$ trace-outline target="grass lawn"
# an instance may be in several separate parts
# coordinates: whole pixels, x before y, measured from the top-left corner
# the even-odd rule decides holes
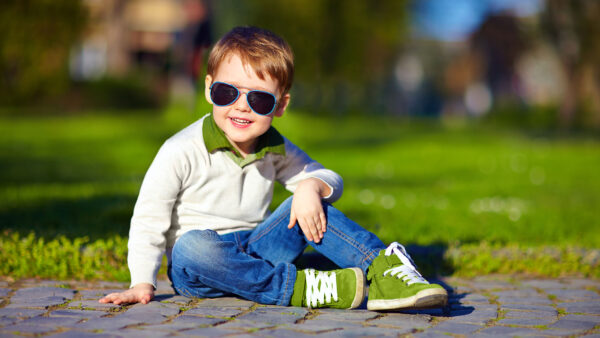
[[[600,182],[596,173],[600,163],[600,140],[589,136],[551,137],[524,132],[503,130],[484,124],[446,123],[402,120],[378,117],[345,118],[317,117],[293,111],[274,123],[280,131],[315,159],[344,176],[345,192],[337,207],[387,242],[398,241],[409,245],[416,259],[430,273],[469,275],[485,273],[524,273],[552,276],[572,274],[600,277],[600,222],[597,209],[600,204]],[[168,137],[200,116],[174,106],[164,113],[146,112],[121,114],[97,112],[74,116],[0,117],[0,261],[0,276],[23,277],[128,279],[126,260],[128,224],[142,178],[160,145]],[[275,191],[274,206],[290,194],[281,188]]]

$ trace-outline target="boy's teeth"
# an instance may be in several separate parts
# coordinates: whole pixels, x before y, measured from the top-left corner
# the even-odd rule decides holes
[[[234,118],[231,118],[234,122],[242,124],[247,124],[251,123],[251,121]]]

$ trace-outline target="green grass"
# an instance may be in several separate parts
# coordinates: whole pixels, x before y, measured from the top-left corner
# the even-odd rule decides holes
[[[335,206],[387,242],[397,241],[411,245],[418,262],[431,272],[471,275],[485,273],[525,273],[544,275],[576,274],[599,277],[600,222],[596,210],[600,202],[600,183],[595,168],[600,168],[600,140],[590,136],[561,137],[498,129],[485,124],[401,120],[381,117],[341,118],[311,116],[293,111],[274,123],[280,131],[315,159],[344,176],[345,192]],[[145,112],[123,115],[97,112],[73,116],[0,117],[0,262],[0,276],[127,280],[126,241],[131,213],[143,175],[163,141],[175,132],[200,117],[174,105],[164,113]],[[279,188],[275,191],[274,206],[290,194]],[[199,111],[210,111],[203,105]]]

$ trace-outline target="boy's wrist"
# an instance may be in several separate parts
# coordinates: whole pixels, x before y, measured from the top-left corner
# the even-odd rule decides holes
[[[321,198],[325,198],[331,195],[331,189],[329,185],[328,185],[322,180],[318,178],[310,177],[312,178],[308,178],[301,182],[302,183],[306,184],[310,184],[315,190]]]

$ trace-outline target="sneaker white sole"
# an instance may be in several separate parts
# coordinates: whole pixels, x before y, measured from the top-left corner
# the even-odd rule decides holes
[[[362,303],[365,297],[366,289],[365,287],[366,283],[366,278],[364,273],[362,269],[355,267],[350,269],[354,271],[356,278],[357,283],[356,284],[356,289],[355,296],[351,305],[349,309],[353,309],[359,307]]]
[[[432,289],[427,289],[419,291],[416,295],[410,297],[397,299],[389,299],[369,300],[367,303],[367,310],[385,310],[408,309],[439,307],[442,307],[446,305],[448,296],[445,289],[434,288]]]

